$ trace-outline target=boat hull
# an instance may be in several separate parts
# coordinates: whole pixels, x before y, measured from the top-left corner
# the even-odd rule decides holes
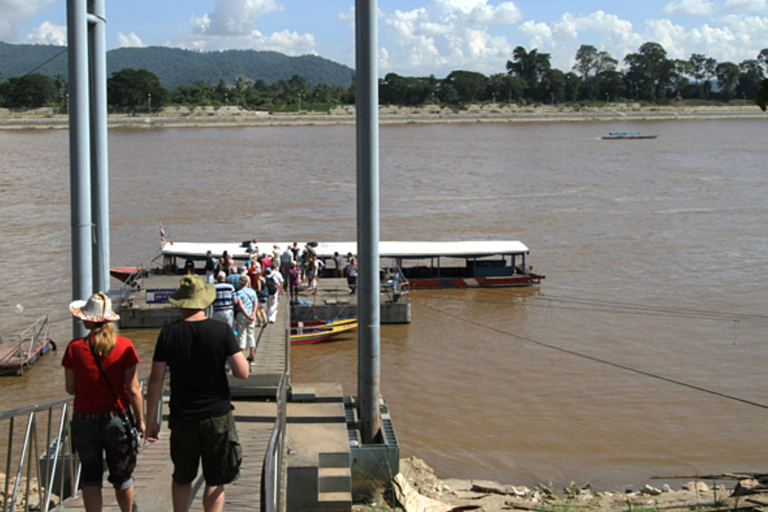
[[[408,279],[408,289],[430,289],[453,288],[473,288],[496,287],[522,287],[529,286],[540,283],[544,276],[531,274],[529,275],[523,275],[506,277],[468,278],[426,278]]]

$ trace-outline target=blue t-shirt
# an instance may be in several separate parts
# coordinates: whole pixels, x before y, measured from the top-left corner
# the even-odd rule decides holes
[[[255,305],[258,299],[256,293],[252,288],[248,287],[243,287],[235,293],[235,299],[242,302],[243,306],[247,313],[252,313]]]

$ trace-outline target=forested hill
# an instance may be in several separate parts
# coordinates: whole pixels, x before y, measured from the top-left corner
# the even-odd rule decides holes
[[[347,66],[316,56],[309,55],[292,57],[275,52],[244,50],[230,50],[218,52],[198,52],[174,48],[158,47],[122,48],[107,52],[108,75],[125,68],[144,69],[156,74],[165,88],[173,89],[182,84],[190,85],[199,80],[215,86],[222,79],[229,85],[240,76],[247,80],[262,80],[267,84],[289,79],[294,75],[301,75],[311,84],[324,83],[331,86],[340,85],[346,88],[351,85],[353,70]],[[64,46],[42,45],[14,45],[0,42],[0,73],[3,79],[26,74],[64,50]],[[54,78],[58,73],[67,78],[67,59],[65,52],[36,71]]]

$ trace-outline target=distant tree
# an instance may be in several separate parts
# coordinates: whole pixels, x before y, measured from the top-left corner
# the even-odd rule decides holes
[[[764,66],[766,74],[768,74],[768,48],[763,48],[759,53],[757,57],[758,62],[759,62]]]
[[[537,49],[534,49],[529,52],[522,46],[518,46],[513,50],[513,61],[507,61],[506,66],[508,73],[521,78],[525,83],[525,96],[533,100],[539,100],[539,90],[540,80],[550,68],[550,54],[546,53],[539,53]]]
[[[602,72],[598,77],[599,91],[599,97],[602,101],[603,97],[607,101],[617,101],[628,96],[627,91],[627,86],[623,74],[614,70]]]
[[[576,63],[573,67],[573,70],[578,72],[586,81],[589,77],[591,72],[593,72],[593,76],[601,73],[605,71],[610,71],[615,70],[618,63],[617,59],[612,58],[608,52],[604,51],[600,51],[592,45],[581,45],[576,54]]]
[[[489,89],[486,96],[491,98],[497,102],[509,103],[518,101],[523,98],[525,88],[525,84],[519,77],[515,77],[505,73],[499,73],[489,76]]]
[[[13,77],[0,84],[0,97],[2,97],[2,106],[10,108],[36,108],[43,107],[55,98],[55,89],[49,77],[36,73],[31,74],[19,77]]]
[[[704,76],[705,80],[704,85],[704,95],[705,99],[708,99],[712,89],[712,79],[716,77],[717,60],[713,58],[707,58],[704,63]]]
[[[733,97],[735,85],[738,83],[740,72],[739,67],[735,64],[731,62],[724,62],[718,64],[716,68],[716,73],[719,89],[720,87],[720,96],[724,101],[728,101]]]
[[[451,72],[440,84],[440,88],[444,91],[440,98],[449,97],[453,99],[452,103],[462,103],[462,104],[485,100],[489,82],[489,78],[480,73],[468,71],[459,70]]]
[[[739,65],[739,69],[740,73],[735,93],[745,99],[755,99],[761,82],[765,77],[763,67],[758,60],[752,59],[743,61]]]
[[[671,84],[674,72],[674,63],[666,57],[667,53],[663,46],[654,42],[647,42],[640,46],[639,52],[627,55],[624,60],[628,67],[626,75],[630,91],[634,90],[636,97],[650,101],[663,102],[666,98],[666,92]]]
[[[407,105],[419,105],[432,100],[432,94],[435,90],[435,86],[431,86],[429,79],[409,77],[404,77],[393,73],[389,73],[379,82],[380,104]]]
[[[107,80],[108,102],[110,106],[119,110],[132,112],[152,110],[156,111],[165,104],[167,93],[166,89],[161,86],[158,77],[153,73],[144,69],[137,70],[128,68],[116,72]]]
[[[53,78],[52,83],[56,91],[56,96],[58,100],[62,105],[66,102],[65,98],[67,86],[67,83],[63,75],[59,73]]]
[[[673,87],[678,98],[682,97],[682,92],[689,86],[690,81],[687,77],[692,75],[692,65],[688,60],[678,59],[673,60],[674,70],[671,79],[672,87]]]

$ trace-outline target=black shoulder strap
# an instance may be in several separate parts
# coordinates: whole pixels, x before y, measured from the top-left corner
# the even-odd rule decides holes
[[[120,406],[119,402],[107,377],[101,365],[99,358],[96,353],[92,343],[90,339],[87,340],[88,344],[97,366],[106,383],[115,403],[118,413],[121,418],[124,418],[124,409]]]

